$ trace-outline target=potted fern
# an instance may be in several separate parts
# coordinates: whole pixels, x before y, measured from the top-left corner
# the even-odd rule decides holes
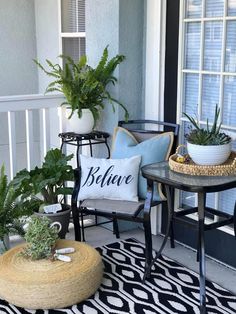
[[[117,55],[108,61],[108,48],[106,47],[103,52],[102,56],[97,66],[94,68],[87,64],[87,56],[82,56],[77,63],[68,56],[61,55],[64,65],[63,69],[59,64],[54,64],[50,61],[46,60],[49,70],[45,69],[39,61],[35,60],[34,61],[45,73],[54,79],[47,87],[46,92],[51,92],[58,91],[64,93],[66,101],[61,104],[67,106],[67,115],[70,120],[70,125],[74,128],[72,131],[82,134],[91,132],[100,116],[101,110],[104,109],[105,101],[113,105],[113,110],[115,110],[114,103],[116,103],[122,107],[124,111],[125,119],[128,120],[128,112],[124,105],[114,98],[108,91],[108,86],[111,84],[115,85],[117,78],[112,75],[116,67],[126,58],[122,55]]]
[[[224,163],[228,158],[231,152],[231,144],[232,140],[230,136],[221,131],[221,121],[218,125],[218,123],[220,112],[220,108],[216,105],[215,109],[215,113],[213,123],[211,128],[209,127],[209,123],[207,118],[207,124],[206,129],[200,127],[199,123],[192,117],[185,113],[183,113],[187,118],[190,122],[194,128],[186,135],[187,143],[187,147],[188,153],[193,161],[197,164],[202,165],[218,165]]]
[[[65,238],[66,233],[68,230],[70,215],[71,210],[69,205],[64,204],[64,195],[72,195],[72,188],[64,186],[66,181],[71,181],[74,179],[72,167],[66,163],[73,158],[73,154],[66,156],[57,148],[48,151],[43,162],[42,167],[36,167],[30,171],[24,169],[17,173],[17,174],[13,180],[13,184],[14,188],[20,191],[22,198],[26,198],[35,204],[34,209],[35,215],[48,217],[53,222],[61,222],[62,228],[58,235],[62,238]]]
[[[20,198],[20,191],[13,188],[12,182],[8,183],[7,177],[5,173],[5,168],[3,164],[0,171],[0,254],[9,248],[10,245],[9,240],[9,234],[11,233],[18,234],[24,237],[24,231],[23,227],[24,223],[21,218],[24,216],[30,216],[33,212],[33,203],[24,198]]]

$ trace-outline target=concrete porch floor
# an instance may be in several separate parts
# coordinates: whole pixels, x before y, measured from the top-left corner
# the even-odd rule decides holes
[[[214,282],[218,284],[222,287],[232,292],[236,297],[236,269],[231,268],[208,257],[206,259],[206,269],[207,279]],[[163,252],[164,255],[174,260],[192,270],[198,273],[199,269],[199,265],[196,261],[196,253],[193,249],[185,247],[181,244],[177,243],[175,249],[170,249],[170,243],[168,242]],[[86,242],[94,247],[102,246],[103,245],[118,241],[111,231],[103,227],[98,226],[96,227],[91,227],[86,229],[85,234]],[[137,228],[130,231],[127,231],[120,233],[120,239],[126,239],[132,237],[144,243],[144,234],[141,229]],[[158,250],[162,242],[162,236],[153,236],[153,249]],[[74,235],[73,228],[70,228],[70,231],[67,235],[67,239],[74,239]]]

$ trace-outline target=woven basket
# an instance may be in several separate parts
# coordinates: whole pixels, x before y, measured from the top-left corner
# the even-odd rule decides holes
[[[176,161],[180,148],[184,146],[185,145],[181,145],[177,147],[176,153],[170,156],[169,159],[169,165],[171,170],[181,173],[185,174],[203,176],[221,176],[236,175],[236,152],[232,151],[230,156],[226,162],[220,165],[210,166],[205,166],[197,165],[190,159],[188,155],[185,155],[189,161],[181,163]]]
[[[24,308],[33,309],[41,309],[62,308],[76,304],[86,299],[93,294],[97,290],[101,283],[103,275],[103,266],[100,254],[93,248],[83,243],[74,241],[64,240],[59,240],[57,244],[57,248],[71,247],[75,248],[76,252],[68,255],[72,257],[72,262],[68,263],[57,261],[44,260],[34,261],[29,260],[19,255],[25,245],[20,245],[8,251],[0,257],[0,298],[7,300],[8,302]]]

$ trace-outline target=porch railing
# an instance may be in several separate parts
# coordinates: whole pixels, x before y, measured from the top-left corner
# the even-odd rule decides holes
[[[64,130],[64,119],[60,105],[64,100],[63,95],[54,95],[46,96],[39,94],[33,95],[9,96],[0,97],[0,164],[4,163],[6,167],[6,171],[11,179],[19,169],[20,171],[20,165],[25,165],[26,169],[30,169],[34,166],[42,161],[48,149],[55,146],[59,148],[60,142],[57,134]]]

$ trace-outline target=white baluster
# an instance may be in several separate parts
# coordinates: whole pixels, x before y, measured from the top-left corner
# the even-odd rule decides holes
[[[9,144],[9,148],[10,166],[10,178],[12,179],[16,173],[16,141],[15,122],[15,112],[8,111],[8,126]]]
[[[33,145],[34,145],[33,140],[33,114],[32,110],[25,110],[26,124],[26,138],[27,156],[27,169],[30,170],[31,170],[33,163],[34,154],[34,150]]]
[[[41,161],[43,160],[50,146],[50,135],[49,118],[49,114],[48,109],[44,108],[42,109],[40,109],[40,145],[41,157]]]

